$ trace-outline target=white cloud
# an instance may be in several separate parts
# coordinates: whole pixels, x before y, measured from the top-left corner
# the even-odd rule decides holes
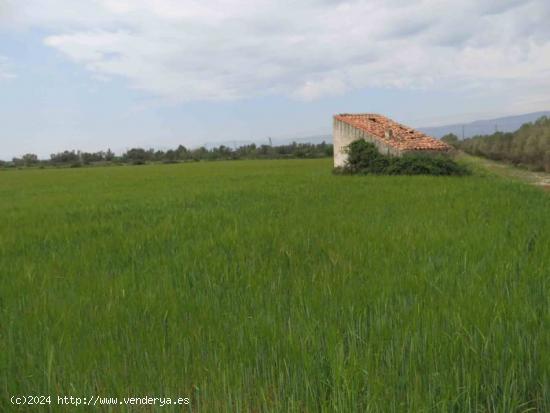
[[[348,90],[348,86],[334,74],[332,77],[328,77],[317,81],[308,81],[297,90],[296,90],[294,94],[297,98],[309,101],[317,99],[325,95],[331,95],[342,94]]]
[[[282,94],[307,100],[367,87],[414,88],[455,88],[476,91],[491,89],[494,93],[515,86],[526,100],[525,91],[532,90],[533,98],[540,99],[540,87],[550,88],[550,3],[546,0],[496,0],[480,2],[476,0],[441,1],[437,0],[410,1],[402,0],[305,0],[298,2],[290,0],[83,0],[31,0],[24,2],[11,0],[8,17],[12,25],[43,28],[49,32],[44,42],[99,76],[116,76],[126,79],[132,87],[175,101],[231,99],[271,94]]]

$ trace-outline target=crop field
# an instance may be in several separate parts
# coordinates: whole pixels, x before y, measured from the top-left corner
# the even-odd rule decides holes
[[[313,160],[245,161],[92,168],[0,171],[0,411],[40,412],[44,411],[351,412],[550,412],[550,195],[534,187],[478,173],[468,177],[413,177],[339,176],[331,174],[331,159]],[[12,395],[41,395],[87,397],[189,397],[189,406],[97,406],[93,408],[52,405],[16,406],[9,402]]]

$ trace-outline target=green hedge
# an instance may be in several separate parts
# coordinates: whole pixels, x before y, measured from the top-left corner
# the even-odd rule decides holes
[[[358,140],[350,144],[347,148],[348,159],[346,165],[340,172],[351,174],[374,174],[397,175],[465,175],[470,173],[466,167],[457,163],[449,157],[443,155],[407,154],[402,157],[396,157],[384,155],[380,153],[374,144],[362,140]]]

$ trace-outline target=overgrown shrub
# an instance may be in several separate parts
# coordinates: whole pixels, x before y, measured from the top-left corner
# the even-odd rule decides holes
[[[402,175],[457,175],[459,176],[468,174],[468,170],[463,166],[457,163],[450,158],[442,155],[433,156],[419,155],[406,155],[400,158],[394,158],[387,170],[387,174]]]
[[[360,173],[385,174],[389,167],[391,162],[390,157],[382,155],[378,150],[374,144],[362,140],[358,140],[350,144],[347,148],[348,159],[345,170],[350,173]]]
[[[440,155],[435,156],[423,154],[407,154],[402,157],[387,156],[380,153],[374,144],[362,140],[358,140],[350,144],[347,149],[348,159],[346,165],[341,172],[353,174],[419,175],[465,175],[470,173],[467,168],[457,163],[452,159],[446,156]]]

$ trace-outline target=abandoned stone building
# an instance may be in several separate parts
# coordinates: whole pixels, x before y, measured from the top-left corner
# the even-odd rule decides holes
[[[344,167],[347,157],[345,148],[354,141],[363,139],[374,144],[382,154],[397,156],[412,152],[433,153],[445,153],[451,150],[450,146],[417,130],[398,123],[381,115],[375,114],[340,114],[334,116],[333,132],[334,162],[334,167]]]

